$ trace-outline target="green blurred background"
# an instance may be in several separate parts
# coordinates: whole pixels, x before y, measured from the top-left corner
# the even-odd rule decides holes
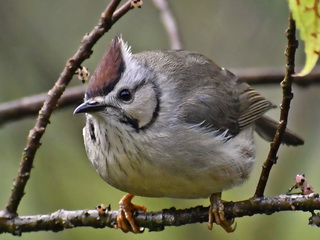
[[[78,47],[83,35],[91,30],[96,24],[108,1],[70,0],[30,0],[26,1],[2,0],[0,10],[0,103],[30,95],[48,91],[57,79],[67,59],[72,56]],[[234,71],[246,68],[279,68],[284,70],[285,61],[284,52],[286,41],[284,34],[287,24],[288,12],[286,0],[230,0],[226,1],[212,0],[194,1],[188,0],[170,0],[170,4],[177,19],[185,48],[205,54],[221,65]],[[111,204],[113,209],[117,208],[118,201],[124,193],[113,188],[104,183],[92,168],[85,154],[82,138],[82,128],[84,124],[84,116],[72,115],[75,106],[54,112],[46,132],[42,140],[43,144],[37,153],[31,178],[27,185],[26,193],[19,208],[19,215],[45,214],[61,209],[75,210],[93,208],[100,203]],[[320,234],[320,229],[308,226],[309,213],[295,212],[282,212],[271,216],[259,215],[237,219],[238,226],[236,232],[228,234],[218,227],[211,231],[207,230],[206,224],[196,224],[180,227],[168,227],[161,233],[147,232],[141,235],[125,234],[119,230],[107,229],[78,228],[57,233],[48,232],[26,233],[22,235],[23,239],[194,239],[276,239],[313,239]],[[292,103],[289,126],[305,138],[306,143],[303,147],[295,148],[282,147],[279,153],[279,161],[272,171],[271,178],[267,186],[266,195],[270,196],[284,193],[293,183],[293,177],[298,173],[305,173],[310,183],[319,192],[319,159],[320,150],[318,144],[320,112],[317,104],[320,100],[318,85],[304,88],[294,86],[295,97]],[[166,49],[170,46],[158,13],[151,1],[145,0],[142,8],[130,12],[115,25],[112,30],[103,37],[94,48],[94,55],[83,64],[92,71],[97,64],[112,37],[121,34],[132,46],[133,52],[155,49]],[[35,117],[1,126],[0,133],[0,190],[0,207],[4,206],[9,196],[13,178],[16,174],[29,129],[33,128]],[[248,182],[223,194],[223,199],[236,201],[249,198],[253,195],[260,172],[262,163],[265,159],[270,145],[257,137],[257,164]],[[134,202],[146,205],[149,210],[158,210],[171,207],[184,208],[200,205],[208,205],[208,199],[195,200],[157,199],[136,197]],[[277,105],[281,100],[281,88],[276,86],[260,86],[255,87]],[[301,44],[296,58],[298,65],[303,63],[303,50]],[[5,233],[0,239],[9,240],[17,238]],[[271,111],[269,115],[278,118],[278,110]],[[80,81],[74,80],[71,85],[81,85]]]

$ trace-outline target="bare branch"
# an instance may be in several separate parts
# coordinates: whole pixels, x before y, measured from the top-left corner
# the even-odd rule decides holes
[[[37,115],[42,105],[46,98],[47,92],[7,102],[0,104],[0,125],[4,125],[6,123],[22,119],[26,117],[33,116]],[[279,84],[283,80],[284,76],[281,70],[273,69],[245,69],[243,70],[235,70],[240,80],[248,83],[252,85],[267,84]],[[64,92],[62,97],[59,99],[57,107],[59,109],[79,104],[83,97],[84,96],[85,86],[78,86],[69,88]],[[306,76],[302,78],[296,78],[294,83],[300,86],[308,86],[314,84],[320,84],[320,68],[316,68],[313,72]]]
[[[294,78],[292,75],[294,74],[295,58],[295,53],[298,46],[298,42],[295,37],[296,29],[295,22],[290,15],[289,22],[289,26],[286,32],[287,40],[287,47],[285,52],[286,58],[286,72],[284,80],[281,83],[283,93],[283,97],[280,112],[280,123],[277,129],[275,136],[271,145],[269,153],[266,161],[264,162],[258,184],[255,193],[254,197],[262,197],[267,183],[272,166],[276,163],[277,159],[277,153],[279,149],[287,124],[290,106],[291,101],[293,97],[292,88],[292,83]]]
[[[89,58],[92,53],[92,47],[112,26],[117,20],[132,8],[130,0],[126,5],[125,9],[121,8],[121,11],[114,12],[121,0],[112,0],[101,16],[102,16],[98,25],[90,33],[83,37],[81,44],[74,56],[68,60],[59,78],[49,92],[37,118],[34,128],[30,130],[26,145],[23,151],[17,178],[14,180],[11,195],[4,209],[0,213],[0,217],[13,217],[17,215],[17,210],[20,202],[24,194],[24,190],[27,182],[30,176],[31,169],[33,165],[33,161],[36,153],[41,144],[40,141],[44,133],[49,122],[49,119],[56,106],[59,99],[75,73],[85,59]]]
[[[171,49],[182,49],[182,43],[180,37],[179,31],[177,26],[175,18],[171,10],[167,1],[165,0],[153,0],[154,5],[156,6],[160,13],[162,22],[167,33],[170,41]]]
[[[47,96],[47,92],[35,95],[0,104],[0,124],[2,125],[7,122],[19,120],[31,116],[36,116],[41,108]],[[58,101],[57,108],[61,108],[79,103],[80,103],[84,95],[85,86],[76,86],[78,87],[67,88],[63,95]]]
[[[267,85],[280,84],[281,82],[284,78],[284,71],[280,69],[247,69],[239,70],[235,69],[233,72],[238,76],[240,81],[246,82],[251,85]],[[301,87],[308,87],[308,86],[320,84],[320,67],[316,67],[311,73],[306,76],[302,77],[299,77],[295,78],[293,83]]]
[[[60,210],[53,213],[45,215],[22,216],[11,219],[0,218],[0,233],[10,233],[14,235],[20,235],[25,232],[44,231],[53,231],[55,232],[77,227],[88,227],[101,228],[108,227],[113,228],[116,223],[117,211],[108,211],[102,215],[98,215],[97,210],[84,210],[72,211]],[[236,218],[258,214],[271,214],[282,211],[312,211],[320,208],[320,197],[313,195],[280,195],[280,196],[265,198],[257,198],[236,202],[224,202],[226,218]],[[208,207],[199,206],[182,210],[178,210],[174,208],[167,209],[157,212],[137,212],[135,215],[135,220],[138,225],[142,227],[147,228],[151,231],[162,231],[167,226],[180,226],[188,224],[207,222],[208,218]]]

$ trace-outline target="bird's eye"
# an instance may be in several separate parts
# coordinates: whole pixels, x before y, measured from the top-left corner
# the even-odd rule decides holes
[[[132,96],[131,92],[127,89],[123,89],[119,92],[118,96],[119,98],[120,99],[125,102],[128,102],[132,100]]]

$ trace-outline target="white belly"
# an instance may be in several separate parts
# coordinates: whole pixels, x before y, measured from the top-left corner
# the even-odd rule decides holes
[[[113,186],[123,191],[141,196],[152,197],[201,198],[207,197],[214,193],[230,188],[241,183],[246,180],[252,168],[255,159],[254,154],[253,132],[251,128],[244,130],[234,138],[227,141],[222,137],[214,138],[212,133],[199,132],[194,128],[187,129],[171,134],[170,140],[167,135],[160,132],[151,138],[147,135],[143,138],[139,137],[139,142],[134,135],[138,132],[129,132],[124,129],[122,124],[118,126],[114,122],[113,125],[105,125],[105,128],[94,129],[95,141],[91,138],[89,126],[85,127],[83,132],[88,156],[96,170],[104,180]],[[92,117],[92,122],[100,120]],[[194,141],[190,141],[186,139],[194,139]]]

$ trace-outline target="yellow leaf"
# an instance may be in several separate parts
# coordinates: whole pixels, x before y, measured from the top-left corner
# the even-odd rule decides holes
[[[305,42],[305,47],[306,61],[304,67],[300,73],[296,74],[296,76],[304,76],[311,72],[315,65],[318,59],[320,52],[320,23],[319,0],[289,0],[289,6],[292,13],[293,18],[296,22],[296,26],[300,33],[300,38]]]

